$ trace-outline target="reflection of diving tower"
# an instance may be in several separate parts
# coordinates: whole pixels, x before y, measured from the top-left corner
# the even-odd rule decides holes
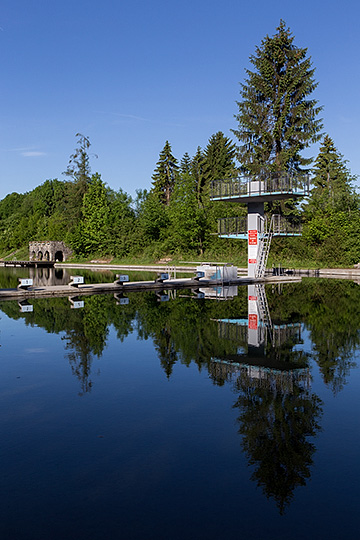
[[[307,387],[310,383],[310,375],[306,357],[301,350],[294,349],[295,345],[301,343],[301,323],[272,323],[264,285],[260,284],[248,285],[248,319],[216,319],[219,337],[234,342],[237,346],[237,352],[220,357],[211,358],[213,375],[226,379],[234,375],[248,376],[251,380],[261,381],[265,385],[278,384],[283,388],[291,389],[295,380],[304,382]]]
[[[211,199],[214,201],[218,200],[248,204],[248,213],[247,218],[227,218],[219,220],[218,233],[220,237],[229,238],[248,239],[248,276],[256,278],[264,277],[272,236],[297,236],[301,234],[299,225],[295,226],[280,215],[273,215],[270,220],[265,219],[264,203],[306,196],[309,192],[309,176],[291,176],[287,174],[275,174],[256,178],[241,177],[234,179],[214,180],[211,185]]]

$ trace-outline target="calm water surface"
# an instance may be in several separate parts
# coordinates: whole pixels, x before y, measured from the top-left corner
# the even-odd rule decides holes
[[[39,299],[26,302],[0,301],[0,425],[1,539],[191,539],[359,539],[358,513],[360,508],[359,419],[360,393],[359,352],[360,342],[360,286],[350,281],[304,279],[302,283],[248,289],[180,291],[175,294],[131,293],[124,298],[105,295],[82,298],[78,310],[68,298]],[[0,287],[16,286],[17,274],[27,278],[27,271],[1,271]]]

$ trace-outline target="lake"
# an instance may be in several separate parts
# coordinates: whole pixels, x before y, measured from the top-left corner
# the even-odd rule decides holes
[[[1,501],[0,538],[21,540],[62,539],[211,539],[234,538],[282,540],[311,538],[322,539],[358,538],[360,459],[360,380],[359,361],[360,339],[360,286],[352,281],[305,278],[302,282],[276,285],[139,293],[72,298],[36,299],[25,302],[0,301],[0,357]],[[29,270],[0,269],[0,288],[17,286],[17,276],[29,277]],[[113,281],[114,273],[92,274],[86,271],[87,281]],[[67,279],[60,272],[47,279]]]

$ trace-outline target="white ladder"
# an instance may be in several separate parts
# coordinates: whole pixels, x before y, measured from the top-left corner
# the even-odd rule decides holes
[[[257,265],[255,277],[258,278],[263,278],[265,274],[266,266],[270,249],[271,242],[273,235],[274,220],[274,216],[272,216],[270,223],[269,229],[264,233],[260,243],[259,263]]]

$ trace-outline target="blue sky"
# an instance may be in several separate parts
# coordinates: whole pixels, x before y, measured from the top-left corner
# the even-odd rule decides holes
[[[136,189],[150,188],[152,174],[165,141],[169,140],[175,156],[180,160],[185,152],[194,155],[198,146],[205,147],[211,135],[220,130],[232,138],[231,128],[236,128],[236,102],[239,98],[239,83],[243,81],[250,56],[266,35],[273,35],[282,17],[295,35],[295,45],[308,48],[319,84],[315,96],[323,107],[324,132],[328,133],[346,159],[353,174],[360,174],[359,128],[360,106],[359,94],[360,4],[354,0],[341,2],[310,0],[300,2],[259,0],[255,2],[239,0],[184,0],[180,1],[146,0],[77,0],[2,0],[0,7],[1,72],[0,87],[0,158],[1,168],[0,199],[13,191],[22,192],[29,191],[49,178],[65,179],[62,174],[76,145],[75,133],[79,132],[89,137],[98,159],[92,159],[91,166],[111,188],[134,194]],[[307,155],[316,156],[315,147],[308,150]]]

